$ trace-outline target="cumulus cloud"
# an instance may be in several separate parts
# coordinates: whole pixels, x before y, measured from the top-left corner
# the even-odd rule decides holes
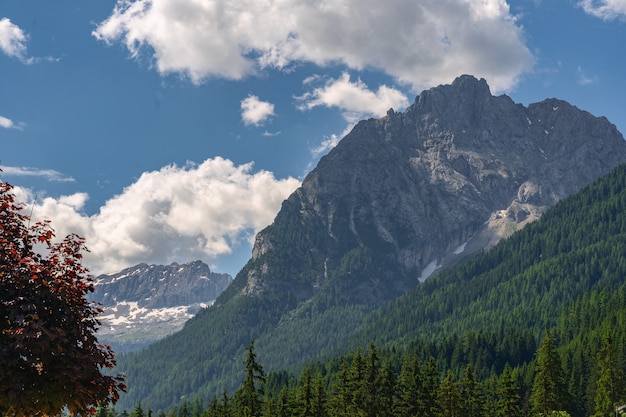
[[[523,31],[511,13],[506,0],[391,0],[384,2],[377,0],[339,0],[331,2],[304,2],[296,0],[220,0],[201,2],[194,0],[118,0],[110,16],[93,30],[93,36],[109,44],[123,42],[135,59],[148,55],[159,73],[183,73],[197,84],[209,77],[239,79],[265,68],[285,69],[298,62],[310,62],[323,67],[338,63],[355,70],[370,68],[381,70],[418,90],[451,81],[460,74],[467,73],[487,79],[493,91],[506,90],[515,85],[521,73],[531,69],[534,58],[524,43]]]
[[[344,119],[350,123],[355,123],[364,118],[374,116],[383,116],[390,108],[403,109],[408,106],[408,99],[402,92],[384,85],[379,87],[376,92],[369,90],[367,85],[360,80],[352,82],[348,73],[343,73],[340,78],[328,80],[325,84],[297,98],[300,103],[298,107],[302,110],[311,109],[318,106],[334,107],[339,108],[342,112]],[[314,80],[310,78],[305,81],[310,84]]]
[[[6,117],[2,116],[0,116],[0,127],[8,129],[12,129],[23,130],[23,129],[25,125],[24,123],[17,123],[10,119]]]
[[[74,182],[75,179],[67,176],[55,170],[34,168],[28,167],[20,167],[2,166],[0,168],[3,174],[10,176],[43,177],[49,181],[56,182]]]
[[[252,164],[236,166],[229,160],[214,158],[197,165],[191,164],[181,167],[172,164],[157,171],[147,172],[120,194],[107,201],[97,214],[88,216],[81,212],[88,197],[84,192],[59,198],[34,199],[32,220],[50,219],[59,238],[73,232],[83,236],[90,251],[85,257],[86,263],[94,274],[110,272],[142,262],[165,264],[201,259],[212,261],[228,254],[245,240],[251,239],[256,232],[270,224],[278,211],[282,201],[301,184],[294,178],[276,179],[271,172],[263,171],[253,172]],[[22,201],[32,201],[35,197],[24,190],[19,190]]]
[[[245,125],[253,125],[258,126],[262,124],[270,117],[275,115],[274,110],[274,104],[269,102],[261,101],[256,95],[250,95],[241,102],[242,119]]]
[[[20,27],[12,23],[10,19],[6,18],[2,18],[0,21],[0,50],[7,55],[11,57],[17,58],[25,62],[28,62],[26,45],[27,37],[26,35]]]
[[[583,0],[578,3],[585,11],[586,13],[605,20],[611,20],[619,18],[626,18],[626,1],[622,0]]]

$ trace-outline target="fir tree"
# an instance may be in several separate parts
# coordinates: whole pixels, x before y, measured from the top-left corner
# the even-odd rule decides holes
[[[382,366],[381,371],[379,401],[379,417],[392,417],[395,406],[395,376],[391,361],[385,361]]]
[[[439,407],[439,416],[444,417],[460,417],[462,414],[461,399],[458,388],[458,384],[455,382],[451,371],[449,370],[446,377],[439,386],[437,396]]]
[[[298,408],[297,415],[301,417],[313,417],[313,391],[311,371],[310,367],[306,367],[303,373],[302,384],[299,391],[299,395],[297,401]]]
[[[326,392],[324,388],[322,376],[321,372],[318,372],[316,375],[313,388],[313,392],[312,415],[315,417],[324,417],[326,414]]]
[[[460,390],[462,405],[462,414],[466,417],[483,417],[483,405],[481,404],[480,391],[480,384],[475,379],[472,367],[468,364],[466,367],[464,377],[462,381]]]
[[[408,357],[405,357],[398,380],[397,396],[398,396],[395,415],[399,417],[406,417],[420,415],[423,409],[423,402],[421,397],[422,387],[421,372],[418,360],[414,357],[411,361]]]
[[[280,391],[276,405],[273,407],[275,411],[275,417],[289,417],[291,416],[289,400],[289,394],[286,388],[284,388]]]
[[[363,386],[365,389],[363,401],[363,408],[367,417],[376,417],[379,415],[380,399],[380,369],[381,367],[380,360],[376,346],[371,344],[365,358],[365,379]]]
[[[366,410],[366,395],[367,389],[365,375],[365,362],[360,349],[358,347],[353,359],[350,371],[350,388],[352,400],[349,405],[348,409],[350,416],[356,416],[364,414]]]
[[[254,350],[254,339],[246,349],[247,353],[247,357],[245,363],[245,374],[246,376],[241,388],[237,391],[236,396],[237,405],[248,414],[252,417],[259,417],[261,413],[261,409],[262,403],[261,399],[262,391],[260,384],[265,383],[265,376],[262,365],[259,364],[256,359],[256,354]]]
[[[563,411],[567,409],[568,397],[564,373],[562,366],[560,357],[556,349],[555,342],[549,331],[547,331],[536,353],[536,372],[532,388],[531,399],[534,413],[540,416],[548,416],[554,411]]]
[[[497,394],[497,417],[521,417],[522,415],[520,404],[519,388],[512,375],[512,369],[508,363],[507,363],[499,380]]]
[[[422,414],[426,417],[434,417],[439,415],[439,404],[437,400],[437,395],[439,383],[439,374],[434,357],[430,356],[428,361],[424,370],[422,397],[424,409]]]
[[[335,392],[332,399],[330,414],[335,417],[342,417],[348,415],[348,409],[351,403],[352,396],[350,374],[350,369],[346,359],[342,359],[339,373],[337,377],[338,378],[334,388]]]
[[[603,337],[602,346],[597,356],[598,377],[596,383],[596,389],[594,398],[595,410],[593,417],[609,417],[615,414],[615,407],[620,405],[619,401],[623,401],[623,384],[624,380],[623,367],[615,348],[610,334],[607,330]]]

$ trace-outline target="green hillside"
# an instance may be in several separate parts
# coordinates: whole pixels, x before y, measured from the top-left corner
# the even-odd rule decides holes
[[[327,369],[337,368],[339,360],[331,360],[372,342],[392,358],[398,369],[401,356],[411,354],[423,361],[432,355],[441,373],[449,370],[458,377],[470,363],[478,376],[486,381],[503,372],[506,362],[514,368],[521,395],[528,395],[532,381],[534,351],[545,330],[552,329],[564,362],[570,391],[576,396],[571,412],[583,416],[590,409],[595,389],[596,359],[604,335],[611,334],[618,343],[623,361],[623,337],[626,327],[626,165],[622,165],[603,178],[553,207],[541,218],[487,252],[476,256],[454,269],[445,270],[398,299],[375,311],[365,305],[342,304],[342,299],[331,291],[299,305],[296,296],[267,293],[262,297],[232,297],[217,308],[208,309],[189,322],[180,333],[152,346],[142,353],[121,357],[120,368],[129,375],[129,396],[121,405],[127,409],[138,401],[159,410],[192,398],[212,399],[225,389],[231,392],[242,382],[244,349],[252,339],[257,339],[259,356],[269,372],[284,368],[279,361],[265,359],[279,356],[297,373],[307,362],[328,361]],[[314,359],[303,351],[310,340],[314,347],[325,346]],[[333,372],[327,370],[329,381]]]

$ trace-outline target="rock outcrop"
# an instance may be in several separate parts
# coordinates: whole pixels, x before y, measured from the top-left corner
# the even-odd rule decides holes
[[[427,277],[439,267],[453,264],[468,254],[490,246],[522,225],[539,217],[545,208],[586,185],[626,159],[626,142],[615,126],[603,117],[596,117],[561,100],[549,99],[526,107],[515,103],[507,95],[493,97],[485,80],[463,75],[451,83],[422,92],[405,112],[397,113],[390,109],[385,117],[360,122],[318,165],[306,178],[301,186],[284,204],[274,223],[257,235],[251,266],[245,272],[245,285],[240,285],[242,293],[257,293],[270,288],[300,285],[297,295],[304,300],[350,272],[355,279],[350,286],[350,296],[377,302],[394,297]],[[368,263],[367,272],[360,271],[358,265]],[[345,270],[347,261],[355,263],[349,272]],[[301,268],[291,262],[295,260],[302,262]]]

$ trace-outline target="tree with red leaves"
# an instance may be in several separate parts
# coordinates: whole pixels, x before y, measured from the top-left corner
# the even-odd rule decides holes
[[[115,403],[125,388],[123,375],[111,376],[104,373],[115,366],[114,353],[109,346],[98,343],[95,333],[100,324],[97,317],[102,310],[98,305],[87,300],[86,295],[93,290],[93,280],[87,269],[81,264],[82,252],[86,250],[83,238],[71,234],[59,243],[53,243],[54,234],[49,221],[30,224],[30,218],[22,212],[24,206],[15,202],[12,186],[0,181],[0,415],[13,417],[58,415],[63,411],[83,415],[95,412],[96,406]]]

